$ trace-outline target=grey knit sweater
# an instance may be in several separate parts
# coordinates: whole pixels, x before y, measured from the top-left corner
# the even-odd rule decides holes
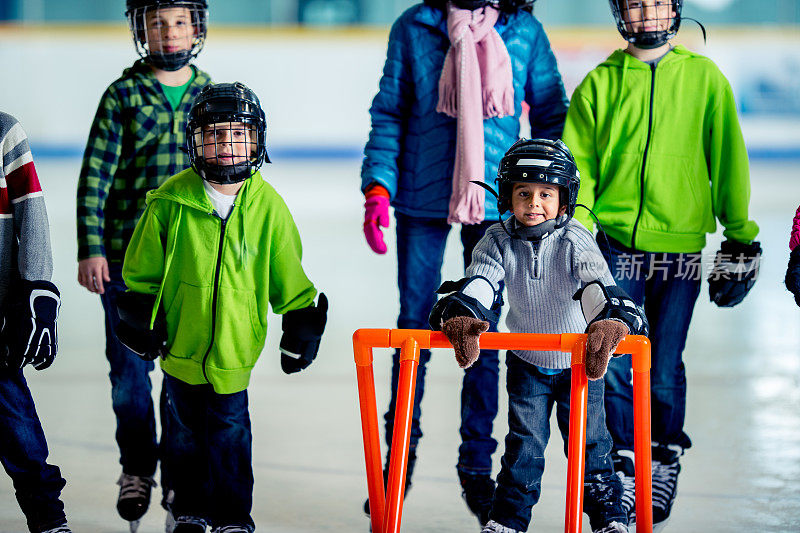
[[[0,311],[3,307],[10,284],[21,278],[28,280],[50,280],[53,268],[49,232],[49,224],[42,192],[33,162],[26,134],[17,120],[10,115],[0,112],[0,156],[2,160],[0,167]]]
[[[591,233],[576,221],[570,220],[567,224],[536,243],[511,238],[499,224],[492,225],[473,250],[472,261],[466,272],[467,276],[480,275],[490,280],[496,290],[500,281],[504,281],[507,291],[506,303],[508,308],[506,324],[510,332],[541,333],[583,333],[587,325],[579,303],[571,298],[577,291],[591,281],[598,280],[605,285],[615,285],[614,280]],[[570,353],[514,350],[519,357],[537,366],[554,369],[569,368],[571,357]],[[491,301],[481,301],[485,306],[490,307]]]

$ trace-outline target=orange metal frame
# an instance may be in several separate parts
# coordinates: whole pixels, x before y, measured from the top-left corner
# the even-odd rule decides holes
[[[356,365],[372,529],[373,533],[397,533],[400,529],[416,379],[420,349],[453,347],[443,333],[426,330],[359,329],[353,335],[354,353]],[[585,334],[484,333],[480,337],[480,348],[485,349],[515,349],[571,352],[572,381],[571,386],[565,533],[581,532],[582,518],[588,383],[585,371]],[[637,532],[652,533],[652,513],[650,403],[650,342],[645,336],[626,336],[618,347],[616,353],[631,353],[633,358],[634,434]],[[373,368],[373,348],[401,348],[400,367],[387,486],[384,490]]]

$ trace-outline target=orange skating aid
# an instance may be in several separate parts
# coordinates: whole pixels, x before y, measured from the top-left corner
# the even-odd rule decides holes
[[[416,379],[420,349],[452,348],[444,333],[424,330],[359,329],[352,335],[358,386],[372,531],[376,533],[398,533],[400,529]],[[565,533],[580,533],[582,524],[583,488],[588,390],[588,381],[585,371],[586,334],[483,333],[479,338],[481,349],[515,349],[571,352],[572,381],[571,385],[565,527]],[[636,506],[637,532],[652,533],[651,441],[650,416],[650,343],[646,336],[629,335],[620,342],[615,353],[632,353],[634,408]],[[383,486],[381,454],[373,368],[373,348],[401,348],[400,367],[387,487]]]

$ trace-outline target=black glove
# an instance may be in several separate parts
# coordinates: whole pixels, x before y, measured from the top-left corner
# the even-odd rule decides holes
[[[791,253],[787,268],[785,279],[785,284],[788,290],[792,292],[798,306],[800,306],[800,246],[797,246]]]
[[[30,364],[39,371],[51,366],[57,352],[57,320],[60,307],[60,293],[52,282],[41,280],[36,281],[20,280],[9,296],[10,302],[6,310],[2,326],[4,341],[4,345],[0,351],[0,365],[10,369],[18,369]]]
[[[714,266],[708,277],[710,300],[720,307],[733,307],[742,301],[753,286],[757,278],[762,250],[759,242],[755,241],[749,245],[730,240],[722,242],[720,251],[716,254]]]
[[[166,321],[163,310],[159,307],[152,330],[150,326],[152,312],[156,299],[155,295],[127,291],[119,295],[117,299],[117,309],[120,320],[116,330],[117,336],[122,344],[146,361],[152,361],[160,357],[165,358],[167,353],[166,344],[167,338]]]
[[[287,374],[295,373],[308,367],[315,359],[319,349],[320,341],[326,325],[328,305],[328,300],[324,293],[320,293],[317,305],[312,305],[305,308],[287,312],[283,315],[282,324],[283,334],[280,341],[281,363],[282,370]]]

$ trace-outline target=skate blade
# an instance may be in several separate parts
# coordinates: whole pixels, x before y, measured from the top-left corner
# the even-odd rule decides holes
[[[653,529],[653,533],[658,533],[664,529],[666,525],[670,518],[657,524],[654,524]],[[636,523],[634,523],[629,525],[629,533],[636,533]]]

